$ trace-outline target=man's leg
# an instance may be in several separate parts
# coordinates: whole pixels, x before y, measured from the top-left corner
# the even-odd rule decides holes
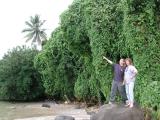
[[[117,92],[117,82],[113,80],[111,90],[110,96],[110,100],[108,101],[113,102],[115,101],[115,97]]]
[[[124,86],[122,82],[119,82],[118,85],[118,90],[122,98],[123,103],[127,103],[126,102],[128,99],[126,94],[125,85]]]

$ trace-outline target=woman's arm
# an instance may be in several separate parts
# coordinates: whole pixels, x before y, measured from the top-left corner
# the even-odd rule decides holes
[[[104,56],[103,55],[103,59],[105,59],[108,63],[113,64],[113,62]]]
[[[137,75],[138,71],[133,65],[132,71],[133,75],[130,77],[133,78]]]

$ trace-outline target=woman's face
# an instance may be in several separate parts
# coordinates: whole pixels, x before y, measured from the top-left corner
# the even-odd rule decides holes
[[[129,60],[125,60],[127,66],[130,65],[130,64]]]

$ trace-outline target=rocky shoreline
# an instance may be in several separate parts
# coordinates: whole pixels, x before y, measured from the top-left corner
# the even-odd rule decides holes
[[[112,105],[107,104],[102,106],[99,109],[94,107],[88,108],[87,109],[83,108],[75,108],[75,106],[69,109],[59,111],[56,115],[50,116],[34,117],[22,119],[14,119],[17,120],[145,120],[143,111],[142,110],[140,107],[136,106],[134,108],[130,108],[126,107],[123,105],[116,104],[112,104]],[[49,107],[49,105],[44,105],[47,107]]]
[[[58,116],[72,116],[72,117],[76,119],[74,120],[90,120],[90,116],[92,115],[87,114],[92,112],[89,112],[89,111],[93,110],[93,108],[91,109],[86,110],[83,106],[76,104],[77,105],[73,104],[60,104],[54,105],[50,103],[44,103],[46,104],[42,104],[41,108],[42,106],[45,109],[50,109],[54,111],[54,115],[49,116],[33,117],[25,118],[13,119],[16,120],[56,120],[54,119]],[[88,111],[88,113],[86,112]]]
[[[143,118],[145,117],[143,110],[139,107],[135,106],[134,108],[130,108],[123,106],[125,105],[113,104],[112,105],[106,104],[104,105],[99,108],[98,106],[86,107],[86,105],[82,103],[59,103],[59,104],[51,102],[37,102],[33,103],[16,103],[10,104],[5,108],[6,110],[6,114],[4,114],[5,112],[4,110],[0,112],[4,112],[0,116],[0,120],[114,120],[125,120],[123,119],[130,120],[147,120]],[[146,119],[149,120],[151,119]]]

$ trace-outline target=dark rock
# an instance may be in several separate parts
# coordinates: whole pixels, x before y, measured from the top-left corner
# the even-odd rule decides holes
[[[125,105],[119,105],[113,104],[115,105],[104,105],[101,107],[100,108],[98,112],[99,113],[97,113],[92,116],[91,115],[91,120],[144,120],[144,114],[142,110],[138,107],[129,108],[124,106]]]
[[[46,107],[48,108],[52,107],[48,104],[44,103],[43,102],[42,107]]]
[[[61,116],[56,116],[55,120],[75,120],[75,118],[71,116],[67,116],[63,115]]]
[[[86,113],[89,115],[95,115],[97,113],[93,111],[90,111]]]
[[[77,109],[81,109],[80,105],[77,105],[73,108]]]

